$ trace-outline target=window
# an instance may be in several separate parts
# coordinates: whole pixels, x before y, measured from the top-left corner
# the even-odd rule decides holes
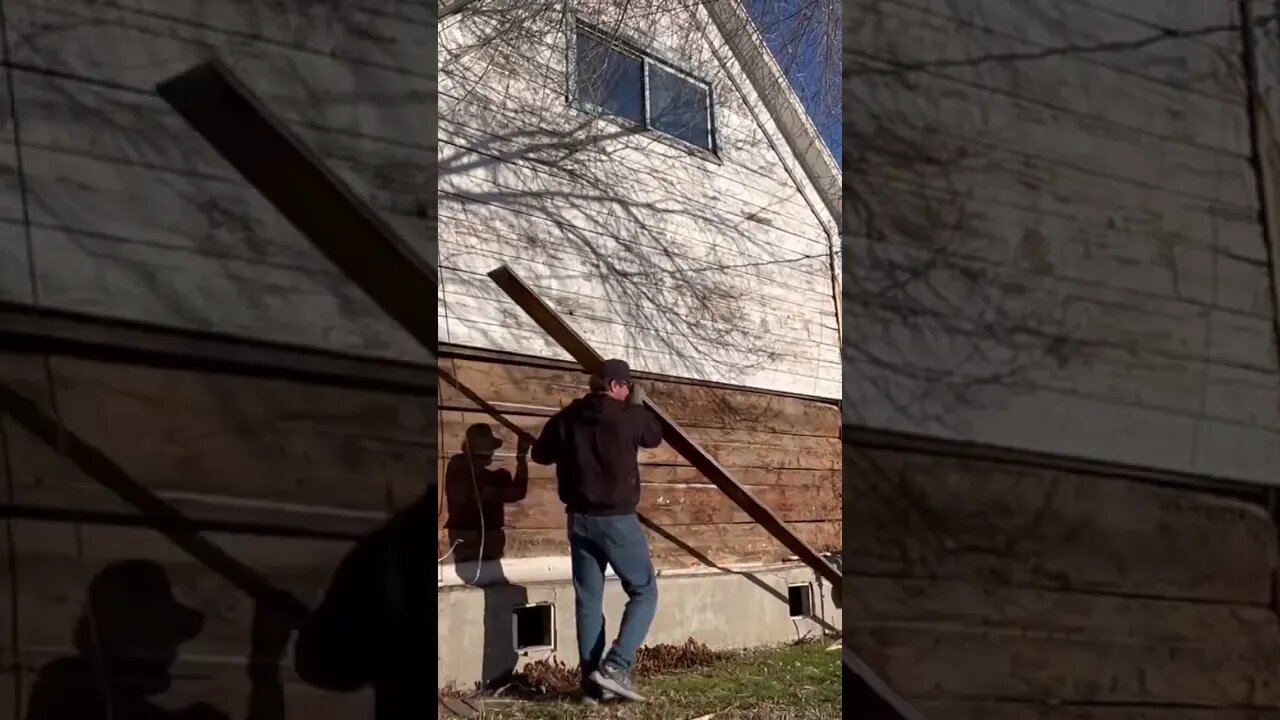
[[[712,101],[710,86],[586,25],[579,24],[576,31],[573,94],[581,108],[619,118],[637,126],[656,131],[703,150],[712,151],[714,144]]]

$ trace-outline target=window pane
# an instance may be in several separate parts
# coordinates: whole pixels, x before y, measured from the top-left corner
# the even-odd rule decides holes
[[[620,52],[607,44],[594,34],[578,30],[576,44],[577,59],[576,68],[577,95],[579,100],[593,105],[609,113],[643,125],[643,63],[640,58]]]
[[[655,64],[649,64],[650,125],[656,129],[704,149],[711,149],[711,143],[708,116],[709,97],[707,88],[670,72]]]

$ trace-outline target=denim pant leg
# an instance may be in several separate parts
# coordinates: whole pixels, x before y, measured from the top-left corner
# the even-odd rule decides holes
[[[590,517],[570,513],[567,519],[571,561],[572,580],[575,598],[575,618],[581,671],[584,679],[600,665],[605,646],[605,621],[603,606],[607,555]]]
[[[617,575],[628,598],[622,618],[619,635],[606,659],[610,664],[629,672],[635,663],[636,654],[648,633],[657,609],[657,583],[647,538],[636,514],[620,516],[593,518],[599,522],[603,544],[607,553],[608,561]]]

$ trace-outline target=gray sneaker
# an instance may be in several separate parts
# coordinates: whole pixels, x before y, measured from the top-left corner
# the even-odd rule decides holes
[[[628,673],[607,663],[591,673],[590,679],[600,687],[602,691],[608,691],[628,700],[636,702],[646,702],[645,698],[636,691],[634,684]]]
[[[585,706],[596,706],[602,703],[612,702],[617,700],[617,695],[600,687],[595,682],[585,681],[582,686],[579,702]]]

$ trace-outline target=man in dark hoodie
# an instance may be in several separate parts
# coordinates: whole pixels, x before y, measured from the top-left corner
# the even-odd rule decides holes
[[[535,463],[556,466],[559,495],[566,507],[575,600],[576,623],[585,701],[592,702],[618,696],[635,701],[645,700],[635,689],[631,676],[636,654],[654,618],[657,602],[657,586],[647,538],[637,515],[640,487],[637,457],[640,448],[656,448],[662,442],[662,429],[656,414],[644,407],[643,391],[632,383],[628,363],[615,359],[604,362],[587,395],[572,402],[548,421],[530,452]],[[612,567],[628,597],[618,637],[605,654],[605,623],[603,608],[606,565]]]

